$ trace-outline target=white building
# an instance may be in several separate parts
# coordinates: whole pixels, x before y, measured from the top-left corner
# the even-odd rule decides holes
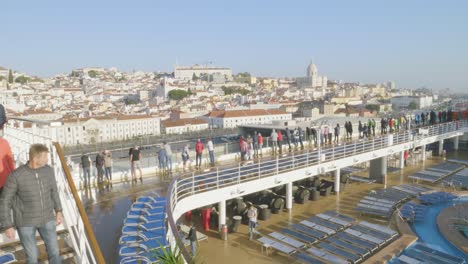
[[[419,109],[430,107],[433,103],[433,99],[432,96],[396,96],[391,98],[391,102],[392,106],[394,109],[403,108],[409,108],[409,106],[411,102],[415,102],[416,104],[416,108]]]
[[[177,79],[183,79],[190,80],[192,79],[194,75],[198,77],[199,77],[204,74],[209,75],[220,75],[225,76],[228,80],[232,79],[232,72],[230,68],[208,67],[204,67],[199,65],[195,65],[191,67],[176,67],[174,71],[174,77]]]
[[[327,76],[321,76],[318,74],[318,70],[316,65],[312,63],[311,62],[307,68],[306,77],[297,78],[297,86],[300,88],[319,88],[326,89],[328,80]]]
[[[234,128],[240,125],[257,124],[269,124],[276,120],[291,120],[293,114],[278,110],[234,110],[232,111],[213,111],[202,117],[207,121],[211,127],[216,128]]]
[[[57,120],[46,125],[38,125],[34,124],[29,128],[24,129],[31,129],[35,133],[49,137],[63,145],[93,144],[95,143],[128,139],[146,135],[160,135],[160,117],[146,116],[134,115],[136,116],[111,116]]]
[[[165,134],[179,134],[197,131],[207,130],[209,128],[208,123],[208,122],[202,119],[188,118],[184,119],[174,120],[167,120],[161,121],[161,132]]]

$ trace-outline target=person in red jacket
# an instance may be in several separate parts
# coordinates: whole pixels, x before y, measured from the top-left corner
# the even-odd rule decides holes
[[[12,152],[9,144],[8,141],[1,137],[0,138],[0,190],[0,194],[1,194],[4,186],[10,173],[15,169],[15,166]]]
[[[202,154],[204,149],[204,145],[201,141],[201,139],[198,139],[195,147],[196,155],[196,168],[199,169],[201,168],[202,162]]]
[[[263,137],[260,132],[259,134],[258,132],[258,146],[260,155],[262,155],[263,143]]]
[[[279,130],[278,129],[277,135],[278,135],[277,140],[279,151],[280,156],[282,153],[282,146],[283,136],[281,131]]]

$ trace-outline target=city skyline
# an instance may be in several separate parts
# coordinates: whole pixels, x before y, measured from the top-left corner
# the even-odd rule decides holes
[[[305,68],[312,59],[319,67],[320,73],[328,76],[332,80],[341,80],[351,82],[376,83],[394,80],[399,88],[419,88],[423,86],[434,90],[450,88],[454,91],[464,91],[468,82],[468,52],[463,48],[468,42],[468,35],[464,27],[468,22],[465,12],[468,4],[461,1],[422,1],[382,3],[363,1],[348,3],[344,1],[335,1],[324,3],[317,1],[297,2],[291,7],[275,1],[266,5],[248,2],[222,3],[206,1],[194,3],[156,3],[144,1],[137,6],[124,2],[105,2],[93,3],[85,1],[78,7],[56,1],[50,1],[43,3],[28,3],[28,7],[24,9],[24,3],[6,3],[2,20],[7,26],[2,35],[7,41],[0,42],[0,65],[30,74],[46,77],[69,72],[73,69],[88,66],[110,67],[114,66],[124,71],[138,70],[149,71],[172,71],[176,63],[180,65],[205,64],[212,61],[214,65],[230,67],[235,73],[247,71],[256,76],[293,77],[305,76]]]

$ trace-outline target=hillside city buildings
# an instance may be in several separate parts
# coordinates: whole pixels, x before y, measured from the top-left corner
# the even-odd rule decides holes
[[[327,116],[373,117],[389,111],[404,111],[410,108],[427,108],[437,103],[449,100],[446,95],[437,95],[428,90],[422,89],[415,91],[407,89],[397,89],[393,80],[375,84],[353,83],[330,79],[324,75],[319,75],[318,67],[311,62],[306,68],[306,76],[280,78],[253,76],[249,73],[233,74],[230,68],[198,65],[187,67],[175,67],[174,73],[133,71],[124,73],[116,68],[91,67],[76,69],[70,73],[60,74],[50,78],[37,77],[2,67],[0,69],[0,103],[4,105],[11,119],[8,125],[21,127],[44,135],[50,135],[53,139],[66,146],[99,143],[162,134],[177,134],[213,129],[234,128],[241,125],[260,124],[270,124],[275,121],[296,119],[300,121],[314,120]],[[457,101],[458,106],[466,104],[466,101]],[[14,79],[10,81],[10,72]]]

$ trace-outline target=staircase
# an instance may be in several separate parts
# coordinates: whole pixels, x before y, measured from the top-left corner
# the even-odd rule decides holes
[[[71,176],[62,152],[61,146],[57,143],[52,142],[50,138],[33,134],[17,128],[6,127],[4,133],[4,137],[10,144],[16,164],[16,167],[27,162],[28,158],[29,145],[37,143],[44,144],[49,147],[49,165],[54,169],[59,193],[63,209],[64,220],[63,224],[57,227],[57,234],[59,242],[60,253],[63,263],[82,263],[84,264],[105,263],[84,209]],[[24,251],[20,243],[17,234],[15,239],[11,240],[2,234],[0,237],[0,257],[6,253],[12,253],[15,257],[18,263],[25,263],[25,258]],[[40,255],[40,262],[47,263],[47,256],[44,243],[37,233],[37,243]]]

